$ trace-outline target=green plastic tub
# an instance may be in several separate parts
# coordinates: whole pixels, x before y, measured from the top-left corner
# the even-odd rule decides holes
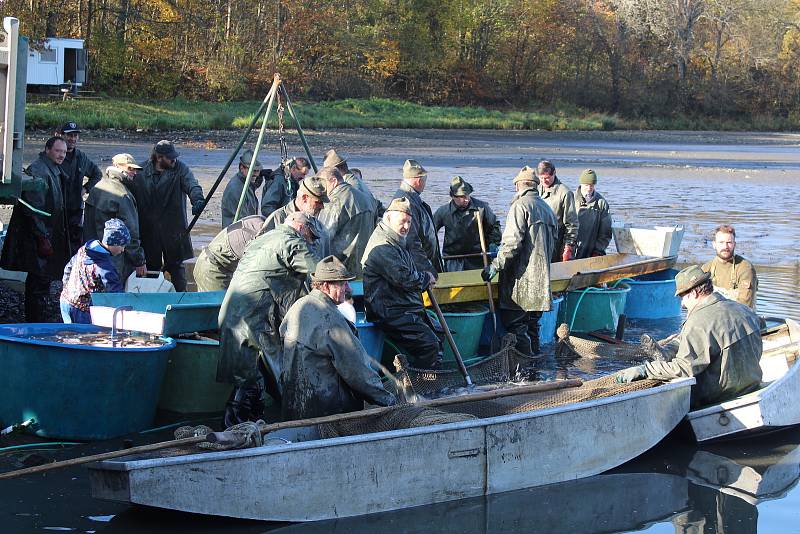
[[[570,326],[570,332],[591,332],[597,330],[615,331],[620,315],[624,313],[627,295],[631,288],[623,283],[615,288],[600,288],[592,287],[580,290],[567,292],[566,297],[559,310],[559,323],[565,323]]]
[[[472,304],[456,304],[454,305],[444,305],[441,310],[463,360],[477,356],[484,322],[489,312],[488,307]],[[454,354],[449,344],[445,338],[443,361],[455,361]]]
[[[183,414],[218,413],[222,412],[233,388],[230,384],[216,383],[216,372],[219,355],[219,341],[209,338],[202,338],[198,340],[188,339],[178,339],[174,350],[169,353],[166,372],[162,386],[158,406],[159,410]]]

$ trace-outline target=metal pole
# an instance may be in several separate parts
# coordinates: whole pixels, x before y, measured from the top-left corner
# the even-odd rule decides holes
[[[215,182],[207,194],[204,200],[203,209],[204,209],[214,194],[230,167],[233,161],[246,141],[248,137],[267,105],[269,96],[269,92],[253,117],[250,124],[241,138],[237,146],[231,154],[227,162],[223,168]],[[194,217],[183,234],[188,235],[199,218],[203,210]]]
[[[497,316],[493,296],[491,280],[487,280],[486,285],[488,293],[488,302],[493,321],[493,333],[491,341],[491,347],[492,353],[496,353],[497,335]],[[475,215],[479,232],[479,236],[481,249],[481,254],[484,266],[485,269],[489,264],[485,234],[483,226],[483,212],[480,208]]]
[[[303,131],[298,119],[294,111],[285,86],[281,85],[281,89],[286,100],[286,108],[293,119],[294,119],[299,136],[302,144],[308,157],[310,163],[315,173],[319,171],[312,155]]]
[[[272,86],[268,95],[268,102],[266,111],[263,119],[261,128],[253,152],[253,159],[255,160],[262,144],[265,133],[269,115],[273,105],[275,96],[281,83],[281,79],[279,74],[275,73]],[[251,164],[249,167],[242,194],[240,197],[236,212],[233,221],[234,223],[238,221],[243,203],[252,178],[254,167],[251,160]]]

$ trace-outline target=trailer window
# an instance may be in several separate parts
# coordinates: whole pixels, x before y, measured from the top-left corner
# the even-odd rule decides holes
[[[57,50],[50,48],[45,48],[40,51],[40,62],[45,63],[57,63]]]

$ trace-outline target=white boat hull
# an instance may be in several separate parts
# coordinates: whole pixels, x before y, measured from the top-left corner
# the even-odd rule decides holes
[[[582,478],[609,470],[647,451],[671,431],[689,411],[690,386],[695,382],[690,378],[619,396],[519,414],[403,430],[268,446],[251,449],[142,460],[113,460],[91,465],[92,494],[96,497],[188,512],[271,521],[312,521],[374,513],[508,491]]]

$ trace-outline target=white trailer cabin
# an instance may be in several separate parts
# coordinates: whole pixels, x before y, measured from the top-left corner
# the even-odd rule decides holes
[[[28,55],[27,85],[59,86],[71,83],[78,88],[87,82],[87,57],[83,39],[50,37],[44,40],[40,46],[31,46]]]

